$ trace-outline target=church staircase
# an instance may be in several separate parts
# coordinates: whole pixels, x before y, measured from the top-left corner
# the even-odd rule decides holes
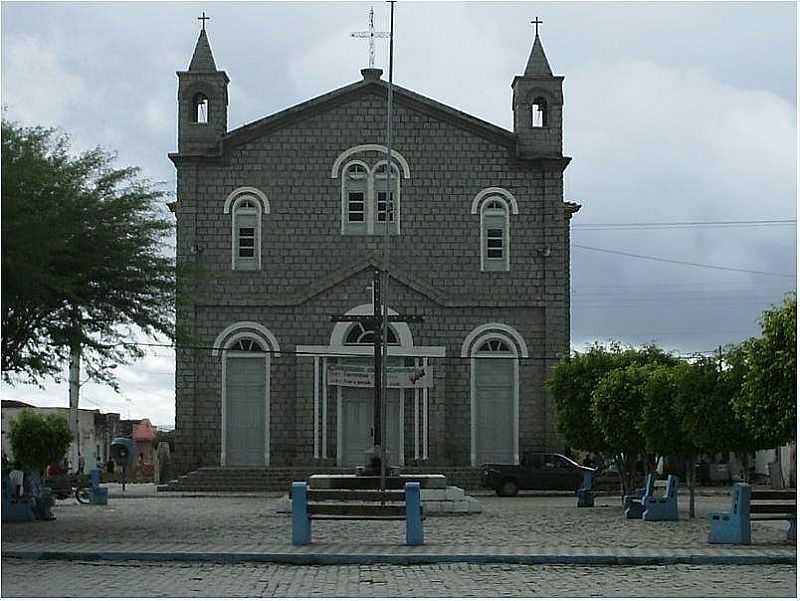
[[[276,467],[202,467],[164,485],[158,485],[158,492],[276,492],[287,493],[293,481],[308,480],[312,474],[335,474],[350,475],[354,473],[354,469],[328,466],[308,466]],[[401,467],[402,474],[442,474],[446,476],[448,485],[459,487],[465,490],[475,490],[480,488],[480,469],[471,467],[445,467],[426,466],[422,467]]]

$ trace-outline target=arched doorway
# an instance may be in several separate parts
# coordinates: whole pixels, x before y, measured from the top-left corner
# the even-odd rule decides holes
[[[337,405],[339,409],[340,421],[339,427],[341,444],[339,465],[350,466],[363,464],[366,450],[372,447],[374,442],[374,402],[375,394],[373,386],[342,385],[337,386]],[[403,465],[403,410],[405,399],[405,390],[391,387],[386,390],[385,420],[383,441],[390,465]],[[359,323],[354,323],[349,326],[344,338],[345,347],[366,346],[373,347],[375,333]],[[339,360],[336,364],[345,370],[371,372],[375,362],[370,358],[347,357]],[[391,325],[387,330],[387,346],[398,346],[400,342],[397,330]],[[399,357],[387,357],[387,367],[402,365],[404,360]]]
[[[241,322],[228,327],[215,340],[213,355],[219,355],[221,350],[221,434],[220,465],[225,466],[269,465],[270,449],[270,351],[279,351],[277,341],[270,331],[259,324],[251,322]]]
[[[470,357],[471,464],[477,466],[486,463],[519,463],[519,357],[527,357],[527,348],[522,338],[516,330],[503,324],[491,323],[476,328],[467,337],[462,347],[462,357]]]

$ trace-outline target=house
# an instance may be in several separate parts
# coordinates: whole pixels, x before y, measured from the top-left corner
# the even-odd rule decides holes
[[[564,449],[556,427],[555,407],[543,388],[547,369],[569,350],[570,282],[569,221],[580,205],[563,200],[563,173],[571,159],[562,154],[562,76],[553,75],[537,33],[522,75],[509,75],[512,91],[513,132],[406,89],[394,86],[392,159],[386,164],[387,84],[380,69],[364,68],[358,81],[235,129],[228,129],[228,73],[217,68],[205,28],[200,34],[187,70],[178,72],[178,149],[169,156],[177,170],[177,201],[171,206],[177,220],[177,259],[201,276],[179,275],[177,322],[193,342],[178,347],[176,358],[176,465],[179,473],[203,466],[350,466],[361,463],[372,442],[372,331],[359,322],[331,322],[331,315],[357,316],[372,313],[372,273],[382,265],[384,233],[390,240],[389,286],[383,297],[392,315],[421,315],[425,322],[393,321],[388,332],[389,375],[385,440],[394,465],[476,466],[486,462],[517,462],[525,452]]]
[[[100,463],[104,464],[110,456],[110,446],[112,438],[117,435],[120,414],[112,413],[102,413],[98,410],[78,409],[78,423],[80,454],[84,459],[84,474]],[[43,415],[48,415],[52,414],[61,415],[69,422],[70,409],[66,407],[39,407],[20,401],[2,399],[2,451],[9,459],[13,459],[13,454],[8,439],[8,433],[13,419],[23,410],[27,409]],[[79,459],[78,445],[73,441],[66,456],[73,471],[79,466]]]

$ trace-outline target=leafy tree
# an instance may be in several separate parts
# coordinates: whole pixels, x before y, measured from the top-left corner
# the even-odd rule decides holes
[[[593,391],[591,413],[595,427],[601,431],[609,448],[614,455],[621,458],[625,480],[625,490],[631,490],[633,483],[636,461],[644,455],[645,445],[644,439],[638,427],[645,402],[644,387],[650,371],[651,367],[632,364],[627,366],[614,369],[601,379]]]
[[[11,422],[9,434],[9,442],[16,462],[26,469],[35,470],[42,476],[48,465],[60,462],[63,458],[69,447],[72,438],[67,421],[63,416],[55,414],[43,415],[25,408]]]
[[[772,447],[796,440],[797,381],[796,360],[797,298],[787,295],[781,307],[774,307],[764,312],[761,319],[762,335],[748,340],[744,346],[746,369],[740,390],[733,400],[733,405],[739,417],[762,442],[764,447]]]
[[[554,366],[546,384],[554,399],[557,411],[559,430],[568,446],[593,453],[604,454],[609,450],[602,432],[597,429],[590,418],[592,394],[597,383],[609,372],[619,365],[622,348],[614,342],[608,349],[596,343],[585,353],[578,353],[564,359]]]
[[[678,360],[654,345],[638,349],[623,347],[619,342],[611,342],[607,347],[596,342],[586,353],[576,353],[572,356],[564,359],[554,366],[546,384],[555,401],[558,416],[559,430],[570,447],[607,456],[613,455],[618,466],[623,467],[623,457],[609,445],[605,432],[592,418],[593,393],[599,382],[613,370],[633,365],[640,366],[649,364],[672,365]],[[625,490],[626,483],[622,479],[621,485]],[[613,415],[608,417],[613,421]]]
[[[642,435],[646,451],[658,455],[684,456],[689,452],[697,451],[687,433],[681,428],[680,417],[675,401],[677,392],[675,372],[678,366],[670,366],[660,365],[652,368],[649,372],[643,388],[644,402],[639,423],[637,427]]]
[[[695,486],[696,482],[694,469],[698,449],[684,426],[678,398],[678,376],[686,371],[682,362],[673,366],[659,366],[652,369],[644,386],[645,403],[642,411],[639,429],[643,435],[647,451],[658,455],[677,457],[682,459],[687,468],[688,484],[690,500],[690,517],[695,517]]]
[[[2,340],[3,379],[7,382],[21,381],[40,383],[47,375],[57,378],[66,360],[77,352],[84,359],[89,377],[117,388],[112,371],[116,364],[143,356],[140,348],[124,344],[135,331],[172,338],[175,295],[175,260],[162,254],[164,239],[175,228],[160,206],[164,194],[140,176],[138,168],[113,168],[115,156],[98,148],[72,157],[67,137],[48,129],[23,127],[2,119],[2,287],[3,291]]]

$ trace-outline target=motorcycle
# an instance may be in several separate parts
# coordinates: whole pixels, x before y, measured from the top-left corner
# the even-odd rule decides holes
[[[50,488],[53,496],[60,500],[66,499],[73,495],[80,504],[87,504],[91,503],[91,484],[88,476],[81,474],[60,474],[58,475],[49,477],[44,480],[44,486]]]

